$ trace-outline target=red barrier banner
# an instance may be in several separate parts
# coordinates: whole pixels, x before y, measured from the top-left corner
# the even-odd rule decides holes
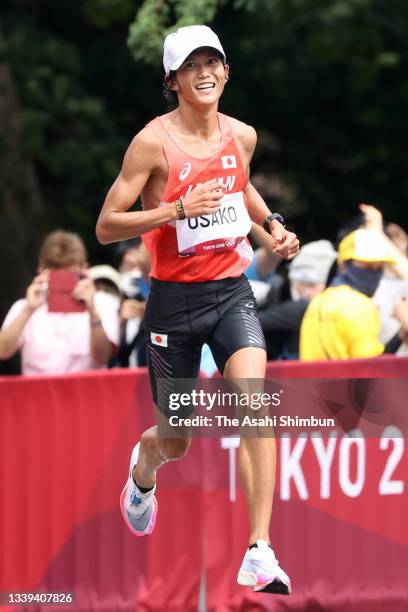
[[[236,584],[236,575],[247,545],[248,525],[245,503],[237,475],[237,438],[196,438],[186,459],[164,466],[158,477],[159,513],[155,532],[147,538],[135,538],[125,527],[119,509],[119,496],[126,478],[130,453],[141,432],[154,423],[147,372],[142,370],[100,372],[50,378],[0,378],[0,591],[4,610],[23,610],[24,606],[4,606],[6,593],[73,593],[76,601],[67,607],[76,611],[195,611],[274,610],[386,612],[402,612],[408,609],[406,570],[408,566],[407,488],[408,458],[405,438],[385,429],[377,438],[353,437],[339,433],[330,437],[299,432],[278,440],[278,469],[271,532],[272,543],[282,566],[292,578],[293,594],[289,597],[258,594]],[[408,361],[387,359],[328,365],[328,377],[356,376],[400,378],[408,373]],[[299,368],[299,364],[271,366],[268,376],[292,377],[293,368],[301,378],[322,376],[322,366]],[[25,606],[27,610],[61,610],[61,606],[39,604]]]

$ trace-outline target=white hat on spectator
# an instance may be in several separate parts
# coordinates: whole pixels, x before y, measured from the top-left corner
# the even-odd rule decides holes
[[[330,269],[337,257],[337,253],[329,240],[321,240],[308,243],[301,248],[298,255],[292,261],[289,268],[289,280],[296,281],[307,284],[326,284]]]
[[[180,28],[166,37],[164,44],[163,64],[166,75],[169,75],[170,71],[174,71],[178,69],[189,55],[198,48],[205,47],[215,48],[223,57],[225,62],[226,57],[225,53],[218,37],[208,26],[202,25],[193,25]]]
[[[116,269],[109,265],[98,265],[91,267],[88,271],[89,275],[94,281],[103,279],[108,280],[113,283],[119,292],[121,289],[121,275]]]

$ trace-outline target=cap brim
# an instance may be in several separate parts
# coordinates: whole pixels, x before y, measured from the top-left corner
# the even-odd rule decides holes
[[[367,263],[382,263],[395,264],[396,260],[390,256],[386,256],[382,258],[375,259],[371,258],[367,258],[356,256],[352,257],[350,257],[344,258],[338,257],[337,259],[338,263],[343,263],[343,262],[352,260],[359,261]]]
[[[226,57],[224,51],[221,49],[207,43],[200,42],[199,44],[195,43],[190,46],[181,57],[180,57],[171,65],[170,70],[175,71],[179,69],[180,67],[190,54],[199,49],[204,47],[213,49],[220,53],[226,62]]]

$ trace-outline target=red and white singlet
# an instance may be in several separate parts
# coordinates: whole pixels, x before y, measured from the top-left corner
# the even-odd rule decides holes
[[[148,124],[156,131],[161,139],[169,170],[167,184],[160,201],[171,202],[187,195],[198,184],[213,180],[222,180],[227,187],[219,211],[214,214],[168,223],[141,236],[150,253],[152,262],[151,276],[160,280],[178,282],[199,282],[240,276],[248,267],[253,257],[253,251],[246,237],[251,227],[244,190],[248,179],[246,171],[242,163],[229,120],[225,115],[217,113],[222,136],[219,152],[208,158],[195,158],[183,152],[164,125],[159,116]]]

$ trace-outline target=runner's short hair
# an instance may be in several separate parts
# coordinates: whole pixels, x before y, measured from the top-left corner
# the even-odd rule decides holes
[[[46,236],[40,250],[39,259],[39,265],[43,268],[57,269],[69,267],[75,265],[84,265],[87,261],[87,254],[85,246],[82,240],[78,234],[73,233],[60,230],[56,230]]]
[[[165,78],[163,82],[163,95],[167,102],[171,105],[176,105],[177,101],[177,96],[176,92],[170,89],[169,83],[175,79],[176,71],[170,71],[168,77]]]

